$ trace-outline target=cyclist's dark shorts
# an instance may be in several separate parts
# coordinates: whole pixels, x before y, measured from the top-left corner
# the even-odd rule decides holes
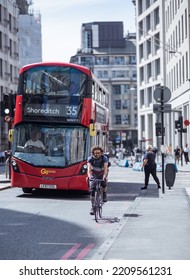
[[[89,180],[89,184],[90,192],[91,196],[94,196],[96,183],[94,179],[93,178]],[[101,186],[104,188],[106,188],[107,184],[106,186],[106,180],[105,180],[101,182]],[[99,179],[103,179],[101,178],[96,178]]]

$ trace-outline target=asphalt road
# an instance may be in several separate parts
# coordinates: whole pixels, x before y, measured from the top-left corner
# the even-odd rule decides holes
[[[42,191],[35,191],[32,195],[28,194],[23,194],[21,189],[8,189],[0,192],[0,233],[1,237],[0,250],[0,260],[48,260],[71,259],[92,259],[98,249],[106,240],[112,231],[119,230],[119,222],[126,211],[131,204],[139,194],[141,184],[136,182],[126,182],[126,178],[125,170],[112,166],[110,169],[110,175],[108,201],[104,206],[103,213],[103,219],[96,223],[93,216],[89,215],[90,205],[89,196],[81,193],[72,192]]]
[[[140,187],[143,186],[144,178],[143,172],[134,171],[130,168],[126,168],[118,167],[113,161],[109,174],[108,202],[104,204],[103,213],[103,219],[96,223],[93,216],[89,215],[90,206],[89,197],[81,193],[72,192],[42,191],[35,191],[32,195],[23,193],[21,189],[7,189],[0,192],[0,234],[1,238],[0,247],[0,260],[53,260],[66,259],[70,260],[79,259],[93,260],[103,244],[107,244],[115,232],[119,232],[121,228],[120,222],[126,214],[140,193]],[[189,186],[189,172],[178,172],[176,180],[177,185]],[[149,188],[156,191],[156,185],[151,177]],[[161,179],[161,173],[158,173],[159,178]],[[108,244],[109,248],[112,245]]]

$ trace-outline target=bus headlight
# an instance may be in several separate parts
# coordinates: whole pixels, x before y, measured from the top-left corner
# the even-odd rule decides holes
[[[86,174],[87,172],[87,164],[83,164],[79,172],[80,175]]]
[[[17,162],[14,160],[12,160],[11,163],[12,163],[12,167],[15,172],[19,172],[19,170]]]

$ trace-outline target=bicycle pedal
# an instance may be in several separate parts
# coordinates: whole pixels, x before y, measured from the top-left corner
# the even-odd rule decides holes
[[[90,213],[90,215],[95,215],[94,208],[91,208]]]

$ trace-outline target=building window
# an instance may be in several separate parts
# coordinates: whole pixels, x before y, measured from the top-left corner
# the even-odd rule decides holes
[[[151,63],[147,64],[147,76],[149,79],[152,75]]]
[[[151,28],[151,24],[150,15],[151,14],[147,15],[146,20],[146,29],[147,33]]]
[[[179,86],[181,86],[182,80],[181,73],[182,73],[181,69],[182,71],[181,66],[181,58],[179,61]]]
[[[186,80],[190,79],[189,78],[188,69],[188,52],[186,52]]]
[[[150,55],[151,53],[151,39],[148,39],[146,43],[147,43],[147,54]]]
[[[181,21],[182,35],[181,34],[182,38],[182,44],[184,41],[184,23],[183,16],[182,14]]]
[[[115,115],[115,124],[121,124],[121,115]]]
[[[150,105],[152,102],[152,89],[150,86],[147,90],[148,98],[148,104]]]
[[[115,109],[121,109],[121,100],[115,100]]]
[[[142,1],[143,0],[139,1],[138,6],[138,15],[140,15],[143,11],[143,6]]]
[[[112,78],[124,78],[125,76],[125,71],[121,70],[117,70],[119,71],[112,71]]]
[[[130,101],[129,103],[130,100],[123,100],[122,105],[122,109],[129,109],[129,105]]]
[[[145,116],[141,116],[140,118],[141,128],[142,134],[145,130]],[[142,136],[143,138],[143,135]]]
[[[155,24],[154,28],[156,28],[156,27],[159,23],[160,22],[159,17],[159,8],[156,8],[154,11],[154,26]]]
[[[113,61],[112,59],[113,63],[113,64],[118,65],[124,65],[125,63],[124,57],[120,56],[116,56],[118,57],[113,57]]]
[[[144,92],[144,90],[141,90],[140,93],[140,105],[141,109],[142,107],[145,103]]]
[[[155,74],[156,76],[160,75],[160,59],[156,59],[158,60],[155,60]]]
[[[142,43],[139,47],[139,58],[140,60],[144,58],[144,52],[143,54],[144,50],[144,47]]]
[[[178,22],[178,32],[179,32],[178,36],[178,40],[179,42],[178,47],[182,46],[181,45],[181,28],[180,19]]]
[[[183,55],[182,57],[182,83],[186,82],[185,81],[185,60]]]
[[[136,70],[132,70],[132,78],[135,79],[137,78],[137,71]]]
[[[150,7],[150,0],[146,0],[146,9]]]
[[[184,26],[185,30],[185,38],[187,38],[187,22],[188,24],[187,15],[187,9],[185,9],[185,28]]]
[[[123,115],[122,118],[122,124],[127,125],[131,124],[130,123],[130,116],[128,115]]]
[[[12,56],[12,40],[10,38],[9,42],[10,52],[10,56]]]
[[[88,57],[81,57],[81,65],[85,65],[83,66],[88,65],[93,65],[93,60],[91,56],[90,57],[86,56]]]
[[[99,79],[104,78],[108,78],[108,71],[97,71],[97,76]]]
[[[141,67],[140,70],[140,82],[141,84],[144,80],[144,67]]]
[[[9,29],[11,32],[12,28],[12,17],[10,13],[9,15]]]
[[[122,94],[121,93],[120,85],[113,85],[112,88],[112,93],[118,95]]]
[[[3,61],[4,60],[0,59],[0,76],[3,77]]]
[[[2,49],[2,32],[0,30],[0,49]]]
[[[121,94],[129,94],[130,92],[130,84],[122,84],[121,87]]]
[[[137,110],[138,108],[137,100],[135,100],[134,103],[134,109]]]
[[[134,65],[136,65],[136,56],[130,56],[129,59],[129,64]]]
[[[96,57],[95,60],[95,64],[100,65],[109,65],[109,57],[107,56],[103,57],[105,56],[101,57]]]
[[[139,37],[144,36],[143,35],[143,21],[140,21],[139,24]],[[141,38],[139,38],[139,39],[140,39]]]
[[[10,66],[10,79],[12,82],[13,78],[13,68],[11,64]]]

